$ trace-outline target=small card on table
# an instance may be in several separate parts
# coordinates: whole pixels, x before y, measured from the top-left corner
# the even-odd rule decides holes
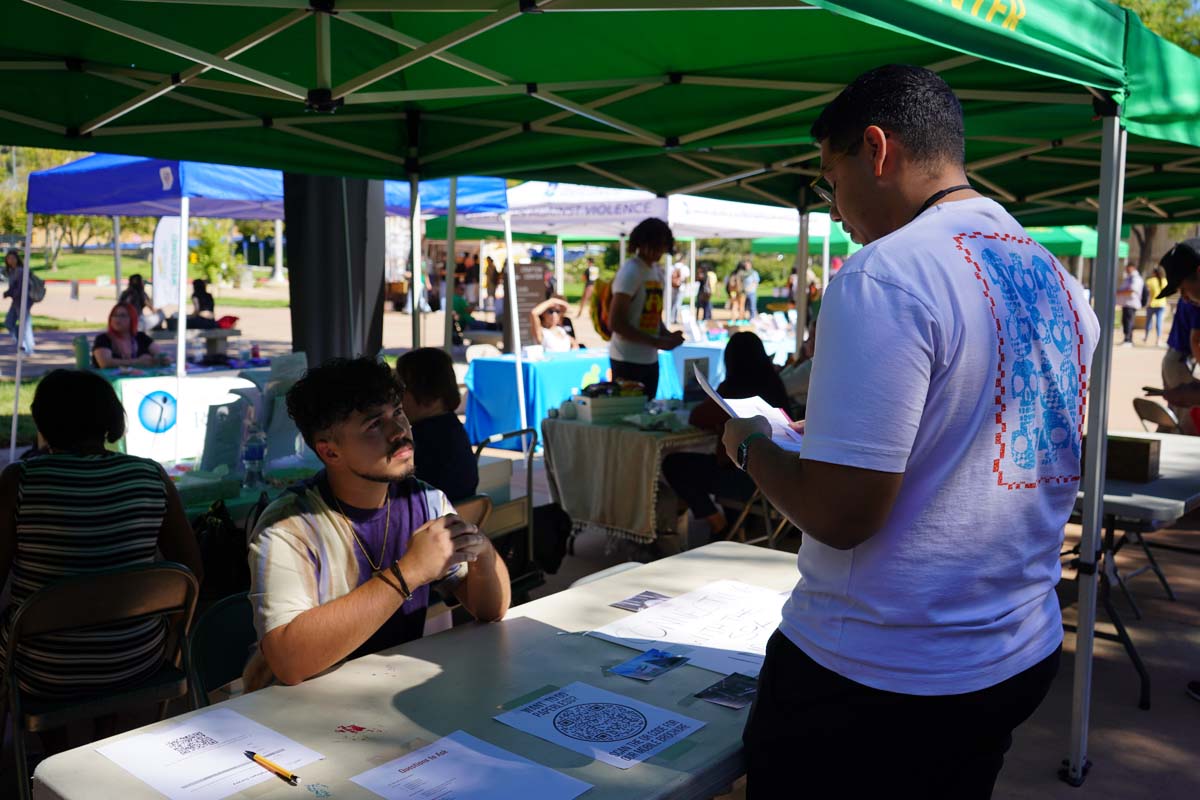
[[[612,667],[609,671],[619,675],[647,682],[671,670],[688,662],[689,658],[674,655],[669,652],[652,648],[627,661]]]
[[[756,695],[758,683],[756,679],[738,673],[734,673],[724,678],[696,694],[695,697],[720,705],[735,709],[741,709],[752,703]]]

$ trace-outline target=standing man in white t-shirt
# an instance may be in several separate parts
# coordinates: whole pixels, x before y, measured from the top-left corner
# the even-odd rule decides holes
[[[663,323],[664,297],[664,272],[659,260],[674,248],[674,237],[667,223],[658,218],[648,218],[639,223],[630,233],[629,246],[634,255],[619,268],[611,287],[613,296],[609,315],[611,328],[610,357],[613,380],[641,381],[650,400],[656,397],[659,379],[658,350],[674,350],[685,341],[682,333],[668,331]]]
[[[966,175],[960,102],[936,72],[893,64],[861,75],[824,110],[811,130],[821,149],[821,184],[813,183],[867,246],[849,259],[824,296],[808,399],[805,439],[799,459],[772,444],[765,420],[733,420],[724,429],[725,447],[775,505],[806,534],[797,559],[800,575],[766,655],[757,698],[745,731],[750,797],[863,797],[988,798],[1015,728],[1037,709],[1057,672],[1063,629],[1056,595],[1063,530],[1077,496],[1087,381],[1099,326],[1078,282],[999,205],[970,188]]]

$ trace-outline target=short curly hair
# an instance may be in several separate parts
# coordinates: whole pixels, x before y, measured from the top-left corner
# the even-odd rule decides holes
[[[651,247],[661,248],[665,252],[670,252],[674,250],[675,240],[669,225],[661,219],[652,217],[643,220],[634,227],[629,236],[629,249],[635,253],[642,248]]]
[[[352,358],[334,358],[306,371],[287,393],[287,406],[289,415],[296,424],[307,445],[314,450],[317,435],[346,420],[355,412],[364,412],[379,404],[399,404],[403,395],[403,386],[396,374],[388,365],[370,357]]]
[[[125,435],[126,426],[124,410],[111,384],[98,374],[88,371],[57,369],[44,376],[38,384],[32,403],[32,414],[37,430],[53,449],[70,449],[99,442],[115,443]]]

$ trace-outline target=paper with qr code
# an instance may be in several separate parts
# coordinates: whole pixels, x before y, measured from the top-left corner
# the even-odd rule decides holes
[[[621,769],[627,769],[652,757],[703,727],[705,723],[671,711],[582,683],[576,682],[513,710],[494,717],[497,721]]]
[[[180,723],[148,733],[134,736],[97,748],[98,752],[172,800],[220,800],[264,781],[281,781],[277,776],[247,758],[244,751],[252,751],[296,773],[302,767],[322,759],[322,755],[230,709],[212,709],[192,716]]]

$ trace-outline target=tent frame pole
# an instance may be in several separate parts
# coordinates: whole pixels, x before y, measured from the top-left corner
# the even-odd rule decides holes
[[[801,201],[801,211],[799,217],[799,228],[797,241],[796,264],[797,281],[795,302],[796,308],[796,320],[795,324],[796,346],[795,356],[798,360],[802,357],[807,327],[808,297],[807,281],[808,265],[809,231],[810,214],[803,207],[804,198],[802,194]]]
[[[14,381],[14,396],[10,435],[9,463],[16,461],[16,443],[18,428],[18,417],[24,352],[22,347],[26,325],[32,326],[32,320],[28,318],[28,293],[31,271],[30,256],[33,221],[33,213],[27,213],[24,252],[23,277],[18,319],[16,358]]]
[[[457,202],[458,178],[452,176],[449,180],[449,196],[447,213],[446,256],[446,270],[442,282],[442,300],[441,307],[444,318],[444,348],[448,354],[452,351],[454,322],[453,301],[456,291],[456,250]]]
[[[822,247],[822,266],[821,289],[823,295],[828,286],[830,278],[830,252],[833,222],[831,218],[829,224],[829,228],[823,238]]]
[[[515,363],[516,388],[521,430],[528,427],[523,376],[522,347],[519,325],[519,315],[511,218],[511,213],[506,211],[503,215],[506,256],[505,281],[505,317],[510,334],[508,338],[512,344]]]
[[[619,237],[619,260],[618,269],[623,266],[627,258],[627,244],[626,235],[622,232]]]
[[[115,294],[118,300],[121,292],[122,275],[121,248],[120,216],[114,215],[112,218],[113,231],[114,263]]]
[[[174,444],[174,463],[178,464],[181,456],[182,442],[182,410],[184,406],[184,386],[186,375],[187,297],[188,282],[189,250],[188,234],[189,230],[190,198],[184,193],[180,199],[180,238],[178,272],[178,307],[176,333],[176,418]]]
[[[1111,376],[1110,357],[1114,336],[1114,318],[1116,302],[1116,280],[1124,185],[1127,135],[1115,113],[1103,118],[1101,189],[1101,208],[1098,220],[1098,255],[1093,273],[1093,306],[1100,320],[1100,337],[1093,361],[1091,378],[1088,382],[1087,436],[1092,445],[1087,448],[1081,487],[1084,497],[1078,578],[1079,588],[1070,755],[1061,777],[1072,786],[1081,786],[1088,772],[1087,745],[1093,665],[1094,634],[1098,587],[1097,562],[1103,519],[1103,497],[1107,444],[1108,396]]]
[[[419,187],[419,174],[413,171],[409,176],[410,186],[410,202],[411,276],[409,293],[412,315],[412,350],[421,347],[421,298],[423,269],[421,249],[422,245],[420,227],[421,221]]]
[[[563,238],[559,234],[556,239],[555,252],[555,283],[556,293],[565,297],[565,262],[563,250]]]

